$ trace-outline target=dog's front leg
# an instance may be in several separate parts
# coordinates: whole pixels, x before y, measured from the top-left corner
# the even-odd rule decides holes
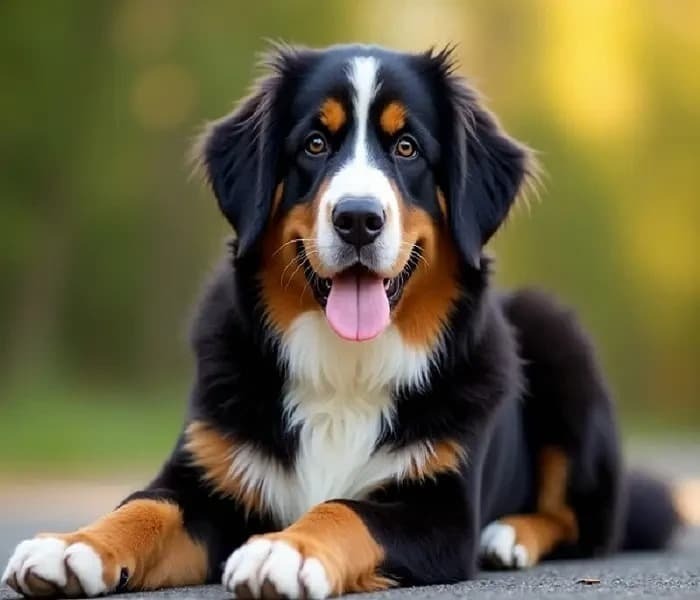
[[[199,584],[205,581],[207,574],[207,554],[204,547],[190,537],[184,527],[182,513],[178,505],[170,501],[146,498],[136,498],[125,503],[116,510],[86,527],[69,534],[44,534],[19,543],[1,579],[20,594],[32,597],[46,596],[91,597],[125,589],[131,590]]]
[[[236,597],[255,598],[323,598],[354,592],[370,592],[396,585],[446,583],[467,579],[475,570],[476,520],[459,475],[452,473],[418,485],[405,485],[395,499],[358,501],[336,500],[319,504],[283,531],[253,537],[230,556],[224,570],[223,583]]]

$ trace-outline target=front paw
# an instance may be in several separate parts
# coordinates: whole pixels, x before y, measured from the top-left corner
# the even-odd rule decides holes
[[[481,533],[479,549],[479,556],[483,566],[494,569],[523,569],[531,566],[532,562],[527,547],[518,541],[516,529],[510,524],[494,521],[485,527]]]
[[[68,597],[92,597],[107,593],[115,588],[119,577],[116,573],[110,584],[105,582],[104,562],[99,553],[90,545],[84,542],[69,543],[65,540],[54,537],[39,537],[21,542],[16,548],[9,561],[1,580],[19,593],[29,597],[63,596]]]
[[[331,595],[331,585],[324,566],[319,559],[305,554],[302,548],[294,546],[288,542],[266,536],[261,536],[248,542],[235,551],[229,558],[225,566],[223,577],[223,585],[238,598],[283,598],[294,599],[298,598],[321,599]]]

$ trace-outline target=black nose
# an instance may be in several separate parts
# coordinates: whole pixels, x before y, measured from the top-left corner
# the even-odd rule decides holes
[[[345,241],[359,248],[374,241],[380,233],[384,224],[384,213],[378,200],[371,197],[342,197],[334,209],[332,215],[333,224],[339,236]]]

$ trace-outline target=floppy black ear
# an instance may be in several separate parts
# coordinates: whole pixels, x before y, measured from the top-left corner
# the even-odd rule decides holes
[[[199,161],[212,188],[221,210],[236,232],[237,240],[237,257],[242,257],[250,251],[258,240],[270,213],[274,191],[281,177],[282,164],[283,124],[287,122],[289,84],[288,74],[299,58],[299,54],[292,48],[280,49],[264,61],[271,73],[258,82],[252,94],[242,101],[232,113],[210,124],[205,131],[198,145]]]
[[[464,260],[479,269],[481,250],[505,219],[525,180],[537,174],[536,161],[528,148],[508,136],[501,128],[497,120],[481,103],[476,92],[455,72],[450,50],[429,56],[442,81],[445,106],[442,115],[449,115],[443,128],[443,165],[442,184],[447,197],[450,227]]]

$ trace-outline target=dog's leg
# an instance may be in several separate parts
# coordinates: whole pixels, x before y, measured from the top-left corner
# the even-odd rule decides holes
[[[223,583],[236,597],[291,598],[324,598],[348,593],[377,591],[399,584],[425,584],[464,580],[472,574],[475,561],[475,545],[476,519],[464,492],[463,481],[457,474],[437,478],[436,482],[424,482],[414,487],[407,483],[391,502],[332,500],[316,506],[289,527],[279,532],[253,537],[230,556],[224,570]]]
[[[47,596],[90,597],[113,592],[118,589],[147,589],[204,583],[207,573],[207,553],[203,545],[193,540],[184,528],[182,512],[178,504],[158,499],[138,498],[129,501],[89,526],[68,534],[43,534],[19,544],[10,560],[2,580],[19,593],[32,597]]]
[[[292,525],[280,532],[254,537],[230,556],[224,571],[224,584],[239,597],[273,597],[277,594],[291,598],[304,597],[319,598],[351,592],[383,590],[391,585],[391,581],[381,576],[377,570],[384,556],[384,550],[373,537],[357,513],[345,504],[338,502],[329,502],[317,506]]]
[[[578,538],[574,544],[562,544],[555,554],[562,556],[583,558],[605,554],[618,546],[624,512],[624,480],[622,469],[621,447],[614,406],[591,342],[572,311],[538,291],[527,290],[515,293],[503,301],[509,320],[516,329],[525,371],[527,392],[523,400],[523,412],[533,448],[555,446],[562,449],[568,458],[568,478],[567,501],[577,518]]]
[[[568,460],[564,452],[557,448],[547,447],[540,452],[538,467],[538,487],[537,512],[530,514],[510,515],[493,522],[486,526],[480,536],[480,558],[484,566],[494,568],[523,568],[535,565],[544,556],[564,542],[574,543],[578,536],[578,528],[574,511],[566,504],[566,492],[568,480]]]

